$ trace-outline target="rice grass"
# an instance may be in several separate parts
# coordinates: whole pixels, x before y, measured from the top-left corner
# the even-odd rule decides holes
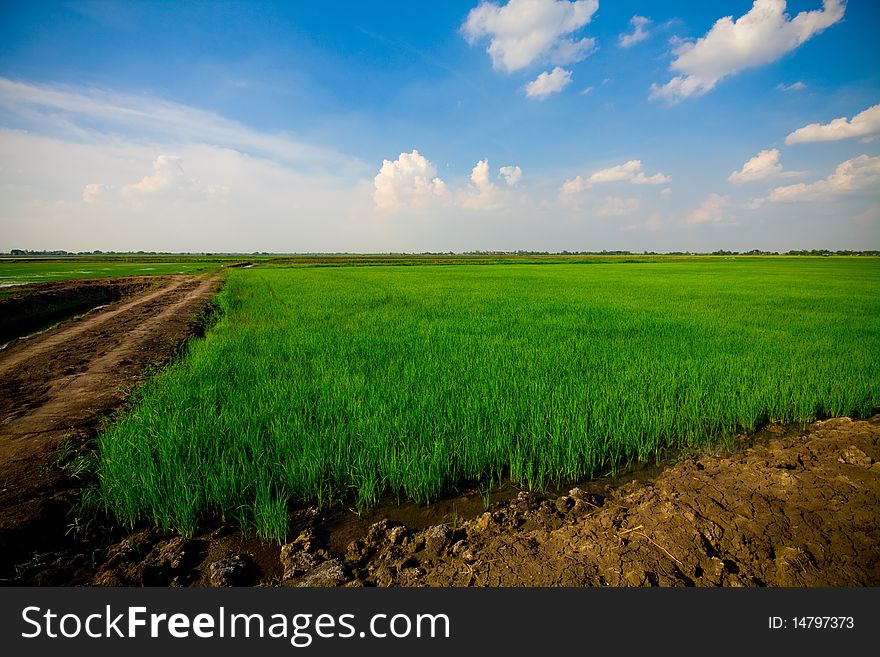
[[[140,389],[132,412],[99,436],[101,492],[106,508],[128,524],[145,519],[189,534],[205,516],[233,518],[273,541],[285,539],[288,504],[350,501],[360,507],[372,506],[385,494],[425,503],[463,484],[499,482],[505,476],[532,489],[612,470],[636,460],[648,461],[669,447],[705,447],[770,421],[807,423],[824,416],[869,414],[880,406],[880,261],[873,259],[710,259],[643,263],[256,269],[230,271],[218,300],[223,316],[180,360]]]

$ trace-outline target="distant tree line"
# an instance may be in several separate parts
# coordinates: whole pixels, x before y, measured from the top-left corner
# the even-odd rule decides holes
[[[790,250],[786,252],[767,251],[756,249],[748,251],[730,251],[724,249],[709,252],[676,251],[658,252],[652,251],[634,252],[625,250],[577,251],[562,250],[557,252],[524,250],[507,251],[489,250],[479,250],[456,253],[451,251],[411,253],[403,252],[394,252],[373,255],[406,256],[410,255],[425,256],[565,256],[569,255],[586,256],[670,255],[687,256],[711,255],[716,256],[776,256],[780,255],[797,256],[880,256],[880,250],[837,250],[817,249]],[[258,252],[247,253],[235,252],[212,252],[124,251],[104,251],[98,250],[73,252],[65,250],[38,250],[10,249],[9,256],[79,256],[110,255],[129,256],[133,255],[150,256],[181,255],[200,256],[235,256],[246,255],[261,256],[284,255],[302,255],[304,254]],[[309,253],[303,255],[367,255],[368,254],[338,253]]]

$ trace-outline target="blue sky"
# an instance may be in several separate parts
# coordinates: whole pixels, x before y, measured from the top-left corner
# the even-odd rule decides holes
[[[880,248],[880,51],[875,34],[880,22],[880,4],[867,0],[764,0],[722,3],[513,0],[507,2],[168,3],[108,2],[4,3],[0,9],[0,249],[259,251],[460,251],[476,249],[671,250],[838,248]]]

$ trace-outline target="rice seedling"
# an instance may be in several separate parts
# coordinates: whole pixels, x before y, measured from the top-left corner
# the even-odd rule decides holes
[[[388,494],[425,503],[464,484],[488,487],[506,477],[534,489],[652,459],[669,447],[704,447],[771,421],[807,423],[822,416],[869,414],[880,406],[880,263],[874,259],[708,259],[627,263],[393,267],[259,268],[230,271],[219,299],[221,317],[179,362],[153,378],[139,393],[131,412],[99,436],[101,492],[105,507],[129,524],[144,519],[187,533],[206,516],[233,517],[272,540],[284,540],[289,502],[328,504],[345,499],[364,509]]]

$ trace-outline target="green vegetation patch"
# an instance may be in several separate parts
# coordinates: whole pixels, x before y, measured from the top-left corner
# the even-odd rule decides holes
[[[387,493],[424,502],[465,483],[499,481],[504,475],[531,487],[572,480],[657,456],[663,448],[705,446],[772,420],[807,423],[821,416],[870,414],[880,403],[880,263],[876,259],[707,259],[628,264],[359,267],[230,270],[219,303],[224,313],[183,359],[144,386],[131,413],[100,436],[100,477],[105,507],[127,522],[145,519],[189,533],[206,516],[234,517],[274,540],[286,535],[288,502],[324,503],[345,498],[367,507]]]
[[[91,259],[67,258],[69,259],[21,260],[11,259],[0,261],[0,290],[5,287],[28,283],[73,279],[179,274],[192,274],[219,269],[221,263],[197,258],[142,260],[130,260],[119,258]]]

